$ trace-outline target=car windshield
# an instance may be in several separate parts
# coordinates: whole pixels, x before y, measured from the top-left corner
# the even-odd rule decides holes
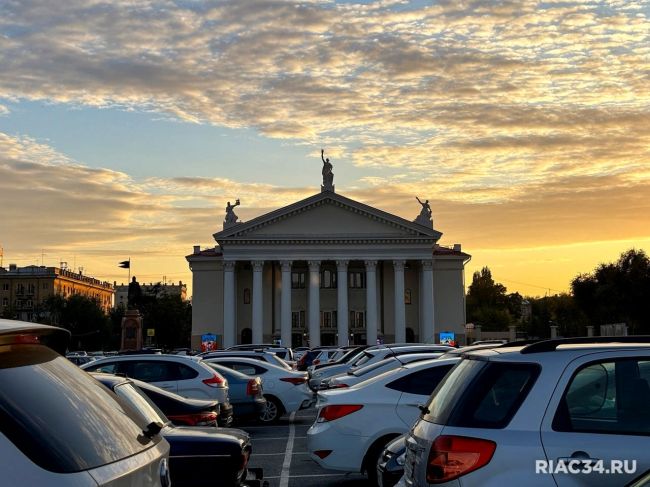
[[[291,370],[292,370],[292,368],[289,364],[279,357],[274,353],[270,353],[268,354],[269,362],[271,363],[286,369]]]
[[[156,440],[142,443],[142,431],[146,424],[129,405],[68,360],[45,347],[36,345],[0,346],[0,431],[37,465],[52,472],[68,473],[91,469],[132,456],[152,446]]]
[[[117,395],[121,397],[140,413],[147,424],[154,422],[159,422],[163,424],[169,423],[169,419],[165,415],[149,398],[130,382],[117,385],[114,390]]]

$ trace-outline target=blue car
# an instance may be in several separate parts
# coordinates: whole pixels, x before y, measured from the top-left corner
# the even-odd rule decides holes
[[[266,400],[263,395],[262,388],[262,382],[260,377],[252,377],[227,367],[215,363],[203,362],[207,365],[213,368],[220,374],[228,380],[230,401],[233,408],[233,412],[235,419],[240,420],[246,418],[257,418],[266,409]]]

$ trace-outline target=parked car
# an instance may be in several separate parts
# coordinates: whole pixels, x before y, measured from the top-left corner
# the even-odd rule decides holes
[[[407,486],[447,485],[480,486],[528,485],[561,487],[585,485],[596,487],[628,484],[641,473],[650,469],[649,441],[650,429],[650,340],[646,337],[594,337],[543,341],[525,346],[479,350],[468,353],[431,396],[422,416],[414,425],[406,440],[407,451],[403,481]],[[602,466],[601,472],[565,474],[546,463],[547,473],[536,472],[539,462],[578,462],[578,467]],[[622,465],[619,471],[607,473],[613,461],[636,462],[633,473],[630,465]]]
[[[203,363],[200,357],[158,354],[147,354],[145,355],[124,355],[104,358],[81,366],[81,368],[89,372],[103,372],[111,374],[120,374],[147,382],[167,390],[188,398],[217,400],[220,404],[220,414],[218,420],[220,426],[228,426],[232,421],[233,410],[229,400],[229,392],[227,380],[213,369]]]
[[[218,424],[218,417],[220,414],[220,403],[215,400],[192,399],[186,398],[153,385],[136,379],[131,379],[138,388],[149,397],[149,398],[170,420],[175,426],[209,426],[216,427]]]
[[[317,347],[308,350],[302,354],[296,365],[297,370],[302,371],[306,371],[308,367],[314,364],[314,361],[317,361],[316,364],[320,363],[322,360],[327,361],[330,355],[333,355],[338,349],[338,347],[331,346],[333,347]]]
[[[0,483],[4,486],[43,486],[116,487],[126,485],[149,485],[159,487],[168,487],[170,483],[168,464],[169,444],[158,434],[128,405],[60,354],[64,354],[70,337],[68,330],[38,324],[0,319]]]
[[[345,363],[334,366],[320,368],[310,372],[308,386],[315,391],[319,390],[322,380],[344,372],[357,370],[360,367],[370,365],[392,356],[420,353],[445,353],[453,348],[443,345],[413,344],[415,345],[382,345],[370,347],[357,354],[354,359]]]
[[[248,462],[252,449],[250,436],[246,432],[230,428],[190,427],[174,426],[161,410],[128,378],[107,374],[97,373],[93,376],[134,408],[148,424],[155,424],[157,429],[170,444],[170,452],[169,459],[172,485],[178,487],[222,486],[227,487],[240,485],[246,480]]]
[[[253,377],[228,367],[215,363],[206,360],[205,363],[216,370],[228,380],[229,388],[230,401],[233,407],[235,420],[240,420],[250,418],[257,418],[265,411],[267,402],[263,395],[262,379],[258,376]]]
[[[251,358],[266,362],[291,370],[294,368],[273,352],[266,350],[218,350],[202,354],[201,358],[206,359],[220,357],[244,357]]]
[[[275,353],[279,357],[288,362],[294,361],[295,360],[292,348],[273,344],[243,344],[226,348],[225,350],[230,351],[234,351],[238,350],[245,351],[266,350]]]
[[[320,390],[333,389],[353,386],[359,383],[381,374],[400,367],[408,363],[410,363],[438,358],[443,354],[440,353],[418,353],[414,354],[408,354],[392,356],[380,361],[348,371],[346,373],[337,375],[321,381]]]
[[[92,362],[97,359],[96,358],[92,356],[83,355],[67,354],[66,353],[66,358],[71,362],[78,366],[91,362]]]
[[[392,487],[398,483],[402,477],[404,472],[404,465],[406,454],[406,434],[403,434],[390,441],[382,453],[377,464],[377,476],[378,482],[381,487]]]
[[[313,394],[306,385],[307,378],[306,373],[287,369],[275,365],[251,358],[222,356],[206,359],[207,363],[215,363],[238,371],[250,376],[258,376],[262,378],[263,395],[267,402],[265,410],[259,415],[259,420],[266,423],[275,422],[283,415],[310,407],[314,402]]]
[[[311,458],[324,468],[348,472],[366,472],[371,482],[376,482],[376,464],[387,443],[396,437],[407,432],[420,413],[419,405],[424,404],[437,385],[460,359],[436,359],[408,364],[358,384],[354,387],[317,392],[318,417],[307,433],[307,445]]]

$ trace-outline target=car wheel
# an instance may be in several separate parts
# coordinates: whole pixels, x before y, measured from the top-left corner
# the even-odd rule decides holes
[[[282,413],[282,406],[280,402],[275,398],[270,396],[264,396],[266,400],[266,405],[263,411],[260,413],[259,418],[260,421],[266,423],[270,423],[278,421]]]

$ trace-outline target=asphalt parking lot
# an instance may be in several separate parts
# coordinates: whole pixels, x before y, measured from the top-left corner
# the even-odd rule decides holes
[[[364,475],[325,470],[310,459],[307,449],[307,443],[306,432],[314,421],[316,416],[316,411],[313,407],[290,415],[285,415],[276,425],[260,425],[256,424],[237,426],[251,434],[253,446],[253,453],[249,463],[250,467],[263,467],[264,478],[269,481],[269,487],[328,487],[332,486],[347,487],[370,487]]]

